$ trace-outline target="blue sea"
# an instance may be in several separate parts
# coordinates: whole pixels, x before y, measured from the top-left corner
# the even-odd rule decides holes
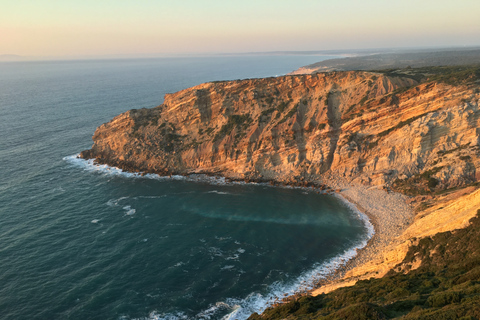
[[[261,55],[113,60],[7,62],[0,65],[0,319],[246,319],[252,312],[260,312],[277,300],[310,287],[355,254],[355,248],[363,246],[371,232],[361,215],[338,198],[306,189],[278,188],[260,184],[228,184],[222,178],[140,176],[75,158],[79,152],[90,147],[95,128],[119,114],[132,108],[153,107],[162,103],[164,94],[174,92],[203,82],[282,75],[301,67],[330,57],[305,55]]]

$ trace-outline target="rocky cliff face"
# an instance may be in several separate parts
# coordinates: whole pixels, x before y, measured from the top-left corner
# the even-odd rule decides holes
[[[153,109],[131,110],[100,126],[93,136],[94,143],[91,149],[82,152],[81,156],[133,171],[186,174],[195,173],[217,174],[236,179],[258,179],[284,181],[321,181],[325,175],[340,176],[352,181],[370,185],[386,184],[408,193],[420,193],[434,189],[443,189],[472,183],[479,179],[480,97],[477,73],[461,77],[457,82],[429,76],[429,71],[415,69],[375,73],[359,71],[323,73],[307,75],[208,83],[167,95],[163,104]]]

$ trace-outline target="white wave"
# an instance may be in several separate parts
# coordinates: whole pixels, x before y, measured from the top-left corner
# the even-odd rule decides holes
[[[238,260],[240,256],[238,253],[236,254],[232,254],[234,255],[225,258],[225,260]]]
[[[66,191],[62,188],[64,187],[59,186],[61,187],[57,187],[53,189],[53,192],[58,192],[62,193]]]
[[[172,267],[178,267],[182,266],[186,264],[186,263],[182,261],[177,263]]]
[[[99,222],[101,220],[99,219],[95,219],[91,220],[92,221],[90,222],[95,224]]]
[[[134,215],[136,213],[136,209],[134,209],[130,206],[125,206],[122,208],[126,211],[126,215]]]
[[[232,193],[215,190],[211,190],[213,191],[209,191],[205,193],[212,193],[221,195],[225,195],[232,194]]]
[[[231,307],[227,304],[223,302],[217,302],[215,305],[203,311],[196,316],[197,319],[209,319],[220,309],[225,308],[229,308]]]
[[[219,270],[230,270],[236,267],[233,265],[226,265]]]
[[[234,185],[239,184],[243,185],[247,183],[240,181],[230,181],[223,177],[211,176],[200,174],[192,174],[188,176],[177,175],[165,176],[160,176],[157,174],[146,174],[141,172],[135,173],[124,171],[117,167],[107,166],[109,165],[95,163],[93,159],[86,160],[82,158],[79,158],[79,154],[64,157],[63,160],[67,162],[73,166],[81,168],[85,171],[98,173],[110,176],[116,176],[128,178],[139,178],[163,180],[182,180],[194,182],[204,182],[215,185]]]
[[[137,173],[127,172],[117,167],[114,167],[103,164],[94,163],[94,159],[90,159],[86,160],[81,158],[79,158],[79,154],[68,156],[63,158],[64,161],[66,161],[72,165],[79,167],[88,172],[94,172],[99,173],[104,175],[125,177],[126,178],[135,178],[158,179],[183,180],[185,177],[177,175],[169,176],[160,176],[156,174],[145,174],[141,172]]]
[[[119,206],[119,202],[123,201],[124,200],[130,198],[128,197],[121,197],[117,199],[112,199],[108,200],[108,202],[106,204],[111,207],[114,207]]]
[[[236,253],[235,253],[231,256],[226,257],[225,260],[239,260],[240,256],[241,253],[242,255],[245,251],[245,249],[240,248],[236,250]]]
[[[153,311],[147,316],[149,317],[138,318],[132,319],[135,320],[189,320],[188,316],[184,313],[180,312],[174,314],[172,313],[158,313],[157,311]],[[121,320],[125,319],[126,320],[131,318],[125,317],[122,319],[121,317]]]
[[[229,237],[221,237],[215,236],[215,239],[221,241],[231,240],[233,238]]]
[[[139,198],[142,199],[156,199],[163,198],[167,197],[166,193],[165,195],[155,196],[139,196],[134,198],[137,199]]]
[[[219,248],[215,247],[211,247],[209,248],[208,249],[208,250],[212,257],[215,256],[217,256],[218,257],[223,255],[223,251]]]

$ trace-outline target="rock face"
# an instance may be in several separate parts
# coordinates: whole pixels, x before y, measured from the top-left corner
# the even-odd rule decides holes
[[[82,158],[95,158],[98,162],[120,167],[132,171],[185,174],[196,173],[217,174],[236,179],[252,179],[286,181],[321,181],[325,175],[339,176],[348,180],[369,185],[388,185],[409,193],[448,188],[472,183],[480,178],[479,142],[480,134],[479,83],[474,79],[468,83],[456,84],[412,76],[411,71],[400,73],[375,73],[359,71],[347,71],[306,75],[207,83],[166,95],[164,104],[152,109],[131,110],[98,127],[93,137],[94,143],[91,149],[81,152]]]

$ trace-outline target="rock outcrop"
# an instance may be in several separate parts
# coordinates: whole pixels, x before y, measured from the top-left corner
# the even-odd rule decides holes
[[[287,182],[320,181],[326,175],[339,176],[351,181],[369,185],[386,185],[411,195],[475,183],[480,177],[480,128],[480,95],[477,69],[470,75],[463,70],[457,83],[454,76],[447,78],[438,76],[439,71],[407,69],[376,73],[360,71],[321,73],[307,75],[206,83],[165,96],[164,104],[152,109],[131,110],[116,117],[96,130],[92,148],[81,153],[82,158],[95,158],[98,162],[120,167],[132,171],[154,172],[161,174],[182,174],[201,173],[222,175],[233,179],[270,180]]]

